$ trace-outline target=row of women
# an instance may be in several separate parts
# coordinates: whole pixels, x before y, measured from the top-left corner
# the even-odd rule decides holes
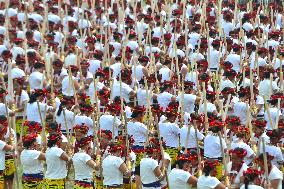
[[[224,128],[224,124],[217,118],[210,117],[210,123],[209,132],[205,138],[203,148],[193,148],[180,149],[176,158],[169,154],[165,143],[161,140],[159,131],[152,131],[149,136],[147,144],[139,151],[132,136],[121,134],[114,138],[112,132],[108,130],[99,130],[94,137],[87,136],[89,128],[85,124],[73,126],[74,137],[62,134],[60,126],[54,122],[48,123],[46,127],[48,134],[43,136],[41,125],[33,121],[25,121],[24,126],[26,133],[19,145],[15,147],[7,118],[0,115],[0,158],[1,182],[0,189],[4,188],[3,172],[5,171],[5,153],[10,152],[14,155],[18,154],[23,170],[22,185],[24,189],[32,188],[63,189],[68,183],[74,188],[143,188],[147,189],[172,188],[182,189],[196,187],[202,189],[213,188],[217,189],[234,188],[269,188],[278,189],[282,188],[283,174],[279,169],[283,163],[279,161],[275,148],[281,137],[279,130],[264,133],[266,124],[265,120],[253,120],[254,132],[261,137],[265,134],[269,139],[271,144],[264,147],[266,153],[260,150],[257,154],[250,151],[250,147],[245,142],[248,132],[246,128],[234,125],[235,129],[231,129],[232,135],[237,138],[231,144],[231,149],[227,151],[230,156],[210,157],[209,150],[227,150],[226,143],[220,146],[224,138],[218,134]],[[192,124],[196,126],[202,121],[201,116],[194,115]],[[238,122],[236,118],[232,118],[227,125],[229,127]],[[75,175],[73,180],[70,175],[73,169]],[[67,180],[71,178],[73,182]]]

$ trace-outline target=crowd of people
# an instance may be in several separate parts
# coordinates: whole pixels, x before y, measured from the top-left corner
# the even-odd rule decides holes
[[[268,1],[207,0],[153,0],[67,0],[0,0],[0,189],[72,189],[94,188],[99,189],[185,189],[189,188],[206,189],[283,189],[284,97],[283,71],[284,57],[284,5],[282,0]]]

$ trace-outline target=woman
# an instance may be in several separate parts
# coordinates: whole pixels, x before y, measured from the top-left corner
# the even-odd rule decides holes
[[[241,184],[243,181],[243,172],[247,170],[248,167],[243,161],[247,154],[247,152],[245,149],[241,148],[236,148],[229,151],[229,152],[231,155],[231,163],[230,161],[227,165],[227,171],[230,175],[230,178],[232,187],[234,187],[239,188]]]
[[[136,155],[136,164],[135,171],[136,187],[139,188],[140,188],[140,162],[143,156],[144,144],[145,144],[148,132],[148,131],[147,127],[143,123],[143,118],[145,114],[145,107],[141,106],[137,105],[139,106],[134,107],[132,111],[132,116],[131,114],[132,119],[127,123],[128,133],[128,134],[133,136],[134,141],[135,141],[132,148],[133,151]]]
[[[131,149],[132,144],[133,146],[134,140],[131,135],[130,137],[128,134],[128,142],[126,136],[119,135],[116,139],[120,143],[124,146],[130,145],[129,146],[129,148],[127,152],[127,147],[123,149],[121,156],[124,161],[129,169],[131,170],[131,177],[129,178],[124,178],[123,181],[124,185],[124,189],[131,189],[131,187],[134,187],[130,185],[133,184],[131,183],[132,172],[133,174],[135,170],[135,166],[136,156],[135,154]]]
[[[72,107],[75,103],[74,97],[63,96],[63,97],[61,100],[61,102],[58,109],[56,111],[56,122],[59,124],[61,124],[61,130],[65,135],[66,131],[66,128],[70,130],[72,127],[73,122],[74,118],[74,114],[71,110]],[[66,119],[66,123],[65,121]]]
[[[45,161],[45,154],[40,151],[38,151],[37,135],[38,134],[34,133],[23,137],[23,145],[24,149],[21,153],[20,158],[23,168],[23,175],[22,179],[23,189],[41,189],[43,186],[43,169],[42,162],[40,161]]]
[[[165,142],[166,144],[165,152],[166,152],[170,155],[172,162],[170,163],[174,164],[176,160],[176,157],[178,154],[179,141],[180,129],[178,125],[177,123],[176,125],[176,120],[179,115],[179,114],[175,108],[175,107],[172,108],[168,106],[165,112],[166,120],[162,122],[159,123],[159,129],[161,136]]]
[[[275,158],[270,154],[266,152],[267,159],[268,177],[271,187],[271,188],[276,189],[282,189],[283,173],[274,165],[272,165],[271,161]],[[258,165],[260,166],[261,170],[265,170],[264,161],[264,157],[263,153],[259,155],[257,159]],[[265,178],[264,174],[263,177]]]
[[[48,148],[46,152],[46,161],[47,167],[45,176],[46,184],[46,189],[53,189],[51,188],[64,189],[65,187],[65,179],[67,176],[67,171],[66,164],[71,161],[71,158],[60,148],[62,140],[61,135],[62,134],[56,133],[50,133],[47,144]]]
[[[103,175],[103,182],[104,188],[123,188],[123,177],[127,177],[127,178],[131,176],[131,171],[129,170],[121,157],[121,154],[124,147],[116,143],[111,143],[109,146],[109,151],[110,155],[109,155],[104,159],[102,163]]]
[[[190,166],[191,159],[189,154],[181,154],[177,159],[177,167],[173,169],[172,170],[169,175],[168,177],[169,181],[169,186],[170,188],[179,189],[189,189],[192,187],[190,186],[196,187],[197,182],[197,178],[191,175],[189,172],[191,165]]]
[[[41,123],[41,117],[44,118],[46,113],[54,109],[52,108],[54,107],[49,106],[41,102],[44,100],[45,96],[45,90],[39,89],[35,89],[33,93],[30,95],[30,99],[27,105],[26,111],[27,119],[27,120],[36,122]],[[38,100],[38,104],[37,102]]]
[[[75,147],[78,151],[79,152],[75,153],[72,159],[74,167],[75,173],[75,177],[74,188],[77,189],[89,188],[92,189],[94,186],[93,175],[93,171],[94,169],[98,170],[98,164],[93,161],[91,157],[92,149],[91,145],[92,139],[91,137],[85,137],[76,142]]]
[[[14,146],[6,144],[4,136],[7,131],[8,127],[8,123],[7,119],[0,119],[0,189],[4,189],[4,173],[3,173],[5,169],[5,152],[13,151],[14,150]]]
[[[60,134],[62,139],[61,147],[64,151],[66,149],[68,144],[68,140],[69,136],[66,137],[66,136],[62,134],[61,129],[61,125],[56,123],[57,122],[51,122],[46,125],[46,129],[48,132],[48,133],[46,137],[50,136],[49,135],[49,133],[51,133],[55,132]]]
[[[199,177],[197,184],[197,188],[200,189],[224,189],[227,187],[221,183],[215,176],[216,176],[216,166],[217,166],[219,162],[215,160],[212,160],[208,159],[204,162],[203,175]]]
[[[142,185],[142,189],[153,189],[153,188],[157,189],[161,189],[161,185],[160,181],[161,181],[165,178],[165,174],[162,173],[162,171],[159,166],[158,161],[159,154],[161,153],[160,149],[157,145],[153,144],[151,144],[147,146],[145,150],[146,154],[146,157],[141,159],[140,166],[141,179]]]
[[[98,137],[99,149],[97,149],[98,154],[97,155],[96,159],[98,160],[96,161],[101,161],[105,159],[109,154],[109,146],[110,142],[112,139],[112,132],[108,130],[99,130],[97,135]],[[100,163],[99,171],[95,170],[94,175],[93,173],[94,179],[95,181],[96,179],[96,189],[103,189],[103,184],[101,168],[101,164]],[[77,137],[76,138],[77,140]]]
[[[261,172],[256,169],[250,168],[249,168],[245,171],[244,172],[244,184],[239,188],[242,189],[262,189],[264,188],[260,186],[261,182],[260,178]]]
[[[83,124],[89,127],[87,135],[90,136],[94,135],[94,128],[93,121],[90,115],[93,111],[93,108],[91,106],[84,104],[80,104],[80,111],[81,113],[75,116],[75,125],[83,125]]]
[[[235,126],[237,127],[233,127],[232,130],[235,135],[235,139],[232,141],[231,148],[233,149],[238,148],[242,148],[246,150],[246,156],[244,158],[244,162],[249,166],[255,156],[255,154],[251,147],[246,143],[247,139],[249,136],[249,132],[248,128],[247,128],[243,126]]]

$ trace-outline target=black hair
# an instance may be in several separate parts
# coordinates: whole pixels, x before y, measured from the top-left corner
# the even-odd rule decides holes
[[[179,160],[176,162],[176,166],[177,165],[179,169],[182,169],[185,163],[190,162],[187,160]],[[183,156],[187,157],[188,158],[189,158],[189,154],[184,154]]]
[[[263,75],[265,79],[270,79],[270,74],[272,74],[268,71],[264,71],[264,75]]]
[[[206,161],[204,164],[203,173],[204,171],[205,176],[209,176],[211,171],[212,171],[212,167],[208,164],[206,162],[209,162],[207,161],[211,162],[214,160],[206,160]]]
[[[25,149],[26,149],[30,148],[33,143],[36,142],[36,139],[31,140],[33,141],[23,141],[23,145]]]
[[[31,95],[30,93],[30,98],[29,103],[31,104],[37,101],[37,99],[40,95],[37,93],[32,93]]]
[[[7,117],[4,115],[0,115],[0,122],[4,122],[7,121]]]
[[[259,175],[255,174],[246,174],[245,176],[244,174],[244,179],[245,189],[249,189],[248,188],[249,183],[255,180],[255,178]]]
[[[160,87],[160,91],[162,92],[166,91],[169,87],[170,89],[170,85],[166,84],[164,84]]]
[[[56,138],[54,140],[48,139],[47,146],[50,148],[54,146],[55,144],[56,146],[56,144],[60,139],[59,134],[54,132],[52,134],[51,132],[49,136],[54,135]]]
[[[36,69],[44,67],[44,64],[40,63],[41,62],[36,62],[34,65],[35,70]]]
[[[58,129],[59,125],[55,122],[51,122],[48,124],[48,128],[55,131],[56,130]]]
[[[220,127],[216,126],[212,127],[211,127],[207,130],[214,132],[212,133],[217,133],[222,130]]]

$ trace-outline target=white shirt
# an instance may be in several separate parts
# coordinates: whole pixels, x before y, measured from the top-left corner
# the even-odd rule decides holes
[[[259,87],[259,95],[261,96],[265,96],[267,100],[268,98],[269,100],[271,93],[271,89],[272,87],[272,91],[273,91],[278,89],[277,85],[278,84],[274,81],[273,80],[271,84],[270,79],[265,79],[261,81],[260,80]]]
[[[280,180],[277,188],[275,189],[282,189],[282,187],[283,173],[275,166],[273,166],[273,167],[269,174],[269,177],[268,177],[270,181],[275,180]]]
[[[36,122],[41,123],[41,121],[39,111],[41,114],[43,119],[45,117],[44,112],[45,114],[45,108],[47,112],[50,109],[52,109],[52,107],[45,104],[41,102],[39,102],[39,109],[37,103],[38,102],[34,102],[32,103],[27,103],[26,113],[27,117],[27,120],[31,121],[35,121]]]
[[[280,168],[281,161],[282,162],[284,161],[283,156],[283,154],[280,148],[280,147],[269,144],[267,144],[266,147],[265,151],[269,154],[273,156],[274,157],[271,161],[271,164],[274,165],[278,168]]]
[[[134,122],[130,121],[127,123],[128,133],[128,134],[133,136],[133,138],[135,141],[134,145],[139,145],[139,146],[143,145],[146,141],[147,131],[148,130],[146,126],[142,123],[138,122]]]
[[[210,158],[218,158],[222,157],[222,153],[221,149],[220,140],[219,136],[211,135],[213,134],[209,134],[205,137],[204,142],[204,156]],[[222,138],[223,149],[225,149],[227,148],[225,140]]]
[[[74,96],[74,92],[73,83],[75,79],[76,81],[76,77],[72,76],[72,80],[70,82],[70,78],[69,76],[65,76],[63,80],[62,81],[62,94],[66,96]]]
[[[5,151],[2,149],[5,147],[6,143],[4,141],[0,140],[0,169],[2,172],[5,168]]]
[[[197,147],[195,131],[194,127],[192,125],[189,131],[189,134],[188,131],[188,127],[190,127],[185,125],[181,128],[180,133],[180,140],[182,147],[185,147],[186,145],[186,138],[188,133],[189,137],[188,135],[188,141],[187,148],[195,148]],[[204,135],[200,132],[197,129],[197,136],[198,140],[202,140],[204,137]]]
[[[189,184],[187,183],[191,175],[190,173],[181,169],[173,168],[168,177],[169,180],[169,184],[170,188],[179,189],[189,189],[191,188]]]
[[[240,117],[241,123],[242,124],[246,124],[247,116],[247,110],[246,103],[244,102],[238,101],[240,102],[236,102],[233,107],[234,113],[232,113],[236,116]],[[249,104],[248,107],[249,109]]]
[[[210,68],[218,68],[220,59],[219,60],[219,55],[222,55],[220,52],[215,49],[211,49],[210,52],[210,63],[209,61]]]
[[[103,185],[110,186],[115,185],[119,185],[123,184],[123,174],[119,169],[119,168],[124,162],[122,159],[122,158],[116,156],[110,155],[109,155],[103,160],[102,165],[103,172],[102,172],[104,177],[103,181]]]
[[[216,110],[217,112],[217,110],[216,106],[212,103],[211,102],[207,102],[207,113],[212,113]],[[203,103],[200,107],[200,113],[204,113],[205,111],[205,104]]]
[[[220,185],[220,181],[215,177],[207,176],[203,175],[199,177],[197,184],[197,188],[200,189],[214,189],[219,183]]]
[[[270,121],[268,114],[268,109],[266,112],[265,110],[264,117],[267,122],[266,127],[267,130],[273,130],[271,129],[275,128],[275,124],[277,120],[277,116],[279,120],[281,115],[282,115],[281,110],[277,110],[279,109],[275,107],[270,107],[269,110],[271,120],[272,124],[271,126]]]
[[[41,84],[45,78],[43,74],[37,71],[33,72],[32,72],[29,77],[28,82],[29,80],[30,90],[38,89],[42,89]]]
[[[66,162],[65,161],[60,159],[61,155],[65,152],[60,148],[56,147],[58,146],[53,146],[55,147],[48,148],[46,152],[46,160],[47,168],[45,176],[45,178],[50,179],[62,179],[66,178],[67,174]]]
[[[183,105],[184,109],[184,112],[186,112],[190,114],[194,112],[195,103],[197,96],[192,94],[184,94],[184,95],[183,99],[184,98],[182,101],[182,95],[180,95],[182,94],[178,95],[177,99],[179,102],[179,103],[183,102],[184,106]]]
[[[137,93],[137,97],[138,105],[142,106],[144,106],[142,105],[147,106],[147,91],[144,89],[138,88]],[[151,102],[152,95],[150,90],[148,90],[148,94],[150,98],[150,104]]]
[[[74,114],[73,112],[66,109],[65,108],[65,112],[66,124],[68,129],[72,129],[73,125],[74,118]],[[59,116],[57,115],[58,109],[57,109],[55,114],[56,116],[56,122],[59,124],[61,124],[61,130],[66,130],[64,115],[63,110],[62,110],[60,115]]]
[[[118,118],[111,115],[110,115],[105,114],[101,116],[99,120],[100,128],[100,129],[104,130],[108,130],[112,132],[114,131],[114,135],[115,137],[118,136],[118,132],[119,130],[118,126],[121,125],[121,121]]]
[[[139,81],[143,78],[144,75],[143,70],[144,66],[138,64],[138,66],[137,64],[135,68],[133,64],[132,69],[132,76],[135,77],[133,76],[137,77],[135,78],[138,82]],[[136,73],[135,71],[136,69]]]
[[[127,103],[129,102],[129,96],[130,92],[134,91],[133,90],[130,86],[123,82],[121,84],[121,88],[120,86],[120,82],[115,80],[114,81],[112,91],[112,95],[111,99],[114,99],[114,97],[119,96],[120,98],[120,87],[121,89],[121,93],[123,100],[124,98]]]
[[[93,74],[95,74],[97,70],[101,67],[101,61],[99,60],[89,60],[90,65],[88,69],[89,72]]]
[[[37,174],[42,172],[43,171],[43,167],[41,161],[38,159],[41,153],[40,151],[34,150],[30,150],[24,149],[21,153],[20,158],[23,168],[23,173],[26,174]]]
[[[179,143],[179,139],[180,129],[176,123],[172,123],[169,122],[165,123],[159,123],[159,128],[161,136],[162,138],[163,136],[163,140],[166,144],[166,146],[171,147],[178,147]]]
[[[170,103],[173,96],[173,95],[167,92],[161,92],[163,93],[158,94],[157,99],[159,104],[163,109],[164,111],[166,108],[169,104]]]
[[[159,74],[161,74],[162,75],[161,82],[168,81],[170,81],[170,72],[171,70],[167,67],[163,67],[159,70]]]
[[[226,59],[225,61],[228,61],[232,63],[233,64],[233,68],[231,68],[237,72],[240,72],[240,57],[241,59],[240,55],[236,54],[229,54]]]
[[[75,153],[72,159],[73,165],[74,165],[75,175],[75,180],[84,181],[92,181],[93,179],[93,169],[88,165],[87,164],[88,161],[92,159],[90,155],[89,155],[84,152],[77,152],[79,153]]]
[[[0,103],[0,115],[4,115],[7,116],[6,107],[7,106],[3,103]],[[8,107],[8,113],[11,112],[11,111]]]
[[[142,158],[140,164],[140,170],[141,180],[142,184],[148,184],[153,183],[158,181],[158,178],[155,176],[154,171],[158,166],[158,161],[151,158]]]

